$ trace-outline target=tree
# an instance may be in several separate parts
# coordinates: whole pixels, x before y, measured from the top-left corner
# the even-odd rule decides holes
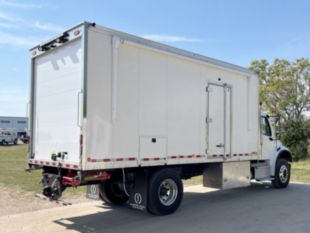
[[[305,118],[305,112],[310,110],[310,63],[308,59],[301,58],[293,62],[281,59],[275,59],[272,65],[265,60],[256,60],[251,63],[250,69],[258,73],[260,85],[260,100],[262,103],[263,110],[280,116],[282,120],[282,130],[280,136],[281,141],[290,148],[294,160],[304,159],[308,156],[308,152],[310,133],[310,120]]]
[[[308,155],[310,131],[310,122],[309,120],[299,119],[296,119],[292,120],[288,120],[283,123],[281,127],[282,128],[280,136],[281,142],[290,149],[292,155],[294,160],[297,161],[301,159],[306,159]]]
[[[256,60],[251,63],[250,69],[258,73],[261,87],[260,92],[260,99],[263,104],[263,109],[269,112],[278,114],[285,120],[301,119],[304,115],[305,112],[310,110],[310,63],[308,59],[301,58],[293,62],[281,59],[276,59],[271,65],[265,60]]]

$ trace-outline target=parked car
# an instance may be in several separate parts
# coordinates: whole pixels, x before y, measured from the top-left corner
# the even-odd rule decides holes
[[[16,145],[18,141],[17,132],[13,131],[15,130],[6,129],[2,129],[4,130],[0,130],[0,144],[3,145],[14,144]]]

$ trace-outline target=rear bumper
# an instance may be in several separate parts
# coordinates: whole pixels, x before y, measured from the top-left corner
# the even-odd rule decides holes
[[[80,170],[80,168],[79,164],[74,163],[70,163],[54,161],[48,161],[33,159],[29,159],[28,162],[29,165],[41,166],[45,166],[61,168],[76,170]]]

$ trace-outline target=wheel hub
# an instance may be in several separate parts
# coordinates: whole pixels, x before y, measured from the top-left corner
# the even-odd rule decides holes
[[[282,183],[286,183],[288,179],[288,173],[289,175],[288,169],[286,165],[282,165],[279,170],[279,176],[280,180]]]
[[[177,198],[178,192],[177,184],[176,184],[174,180],[170,179],[166,179],[162,181],[159,187],[158,194],[159,199],[162,204],[166,206],[169,206],[173,204]]]

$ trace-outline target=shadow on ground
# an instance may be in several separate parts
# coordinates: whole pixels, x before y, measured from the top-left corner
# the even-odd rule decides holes
[[[232,232],[237,233],[266,232],[292,232],[296,233],[301,232],[310,232],[310,185],[304,184],[292,184],[286,189],[274,189],[268,185],[264,184],[253,184],[251,187],[232,190],[203,193],[185,193],[182,205],[177,212],[171,215],[158,217],[124,207],[114,207],[104,206],[97,207],[106,209],[106,211],[84,216],[61,219],[56,220],[55,223],[59,224],[68,229],[83,233],[110,232],[116,233],[120,232],[133,233],[141,232],[145,233],[150,232],[159,232],[163,233],[167,232],[185,233],[189,232],[193,233],[206,232],[227,233]]]

